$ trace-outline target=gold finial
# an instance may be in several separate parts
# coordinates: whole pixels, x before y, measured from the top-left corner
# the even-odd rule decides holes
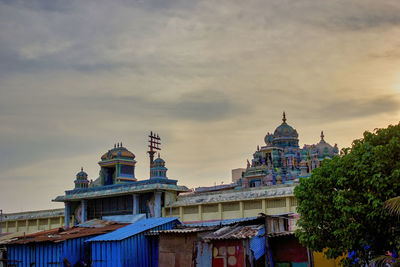
[[[283,115],[282,121],[285,123],[286,121],[286,117],[285,112],[284,110]]]
[[[322,130],[321,132],[321,136],[320,134],[321,140],[321,141],[324,140],[324,134]]]

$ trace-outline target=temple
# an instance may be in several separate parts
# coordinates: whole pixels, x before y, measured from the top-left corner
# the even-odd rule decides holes
[[[138,181],[135,175],[135,155],[119,143],[109,150],[101,156],[101,161],[98,162],[100,169],[99,177],[93,181],[89,181],[87,173],[82,170],[76,175],[75,185],[74,189],[65,191],[65,195],[56,197],[53,201],[65,203],[65,226],[67,227],[72,223],[68,220],[73,219],[72,225],[84,222],[91,219],[100,219],[105,216],[145,214],[148,217],[161,217],[162,206],[173,204],[171,202],[176,200],[177,194],[189,191],[187,187],[177,185],[177,180],[169,179],[166,174],[167,170],[165,166],[165,162],[159,155],[150,165],[150,179]]]
[[[308,177],[313,169],[319,167],[322,161],[327,158],[331,158],[339,152],[338,148],[336,144],[332,146],[325,141],[323,132],[321,132],[321,139],[318,144],[310,145],[304,145],[302,149],[299,146],[298,132],[287,123],[286,114],[283,112],[282,124],[277,127],[273,134],[268,132],[264,139],[265,145],[257,148],[253,155],[251,163],[247,160],[247,167],[243,173],[242,178],[237,181],[238,185],[243,188],[265,186],[270,186],[282,184],[288,184],[296,182],[301,177]]]

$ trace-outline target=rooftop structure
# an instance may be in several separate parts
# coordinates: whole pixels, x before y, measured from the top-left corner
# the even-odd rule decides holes
[[[324,135],[321,131],[321,139],[318,144],[310,145],[304,145],[302,149],[299,146],[298,132],[285,121],[287,121],[285,112],[283,112],[282,123],[275,130],[273,134],[268,132],[264,139],[266,146],[258,147],[254,153],[251,162],[247,161],[247,167],[238,183],[241,187],[245,188],[249,187],[268,186],[292,183],[297,182],[300,177],[308,177],[313,169],[319,167],[322,161],[327,158],[331,158],[339,152],[337,145],[332,146],[324,140]]]
[[[52,201],[65,202],[65,226],[69,225],[69,219],[73,213],[74,225],[95,218],[100,219],[105,216],[133,214],[144,214],[148,217],[161,217],[161,210],[164,205],[168,205],[175,201],[178,193],[190,191],[184,186],[179,186],[176,180],[168,178],[166,174],[167,170],[165,161],[160,156],[151,163],[150,167],[150,175],[149,179],[139,181],[135,176],[135,170],[136,162],[134,153],[122,146],[122,143],[116,143],[114,147],[102,155],[99,163],[100,169],[99,177],[93,181],[89,182],[88,175],[82,169],[76,176],[75,185],[74,189],[65,191],[65,194],[57,197]],[[154,150],[160,150],[160,136],[151,133],[150,145],[151,149],[150,158],[153,159]]]

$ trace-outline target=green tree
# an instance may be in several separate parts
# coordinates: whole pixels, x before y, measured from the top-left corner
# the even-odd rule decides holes
[[[362,139],[354,140],[351,148],[342,149],[341,156],[337,156],[330,160],[324,160],[321,167],[314,169],[310,178],[301,179],[299,184],[295,189],[295,195],[298,201],[297,211],[301,214],[298,223],[300,229],[295,232],[301,243],[313,250],[320,252],[324,250],[328,258],[336,258],[350,251],[355,252],[359,264],[365,264],[379,255],[385,255],[387,251],[400,250],[400,224],[399,217],[391,215],[388,209],[383,208],[386,200],[400,195],[400,124],[383,129],[378,129],[373,132],[365,132]],[[354,260],[345,258],[342,263],[347,266]]]

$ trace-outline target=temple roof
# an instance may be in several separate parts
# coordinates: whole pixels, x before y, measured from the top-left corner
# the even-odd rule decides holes
[[[122,146],[122,142],[121,144],[115,145],[114,144],[114,148],[109,150],[104,154],[102,155],[101,160],[107,160],[117,158],[125,158],[134,159],[135,157],[135,155],[124,147]]]
[[[141,192],[151,192],[155,190],[170,191],[184,192],[188,192],[190,190],[186,187],[177,185],[177,180],[154,178],[156,179],[138,181],[134,182],[130,182],[119,184],[115,184],[111,185],[88,188],[77,189],[65,191],[65,195],[61,196],[58,196],[52,201],[59,202],[84,199],[92,199],[102,197],[108,197]]]
[[[284,111],[283,113],[282,124],[275,129],[274,134],[274,138],[286,137],[291,138],[298,138],[298,134],[296,130],[292,127],[286,123],[286,116]]]
[[[81,168],[81,170],[78,174],[77,172],[76,178],[79,180],[83,179],[87,179],[88,175],[87,173],[83,171],[83,168]]]

